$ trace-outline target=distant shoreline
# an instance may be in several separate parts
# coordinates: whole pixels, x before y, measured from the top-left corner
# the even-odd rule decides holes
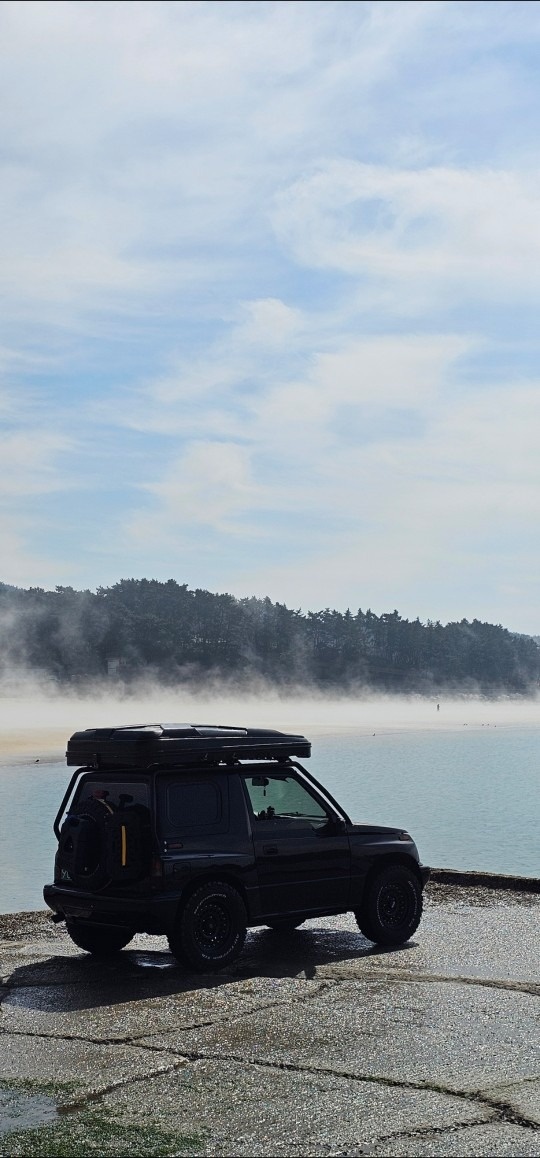
[[[302,732],[315,742],[318,736],[348,733],[368,737],[426,732],[452,732],[540,728],[540,701],[460,699],[436,702],[415,697],[383,697],[360,700],[354,698],[298,697],[284,701],[270,695],[261,699],[223,696],[189,697],[168,692],[161,694],[154,690],[152,695],[130,699],[92,698],[77,700],[59,697],[50,698],[14,696],[0,699],[0,765],[63,762],[68,737],[76,730],[92,727],[163,721],[214,723],[274,727],[279,730]]]
[[[70,731],[63,729],[30,729],[23,731],[3,731],[0,727],[0,767],[8,765],[44,764],[56,763],[65,759],[66,743]]]

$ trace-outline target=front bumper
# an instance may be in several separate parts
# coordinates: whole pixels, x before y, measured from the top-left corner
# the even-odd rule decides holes
[[[119,926],[129,928],[135,932],[166,933],[173,927],[178,909],[179,894],[155,895],[149,894],[139,897],[91,893],[52,884],[46,884],[43,891],[44,900],[48,907],[62,919],[84,920],[92,923]]]

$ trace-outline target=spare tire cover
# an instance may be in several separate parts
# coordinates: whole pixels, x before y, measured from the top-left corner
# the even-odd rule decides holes
[[[103,798],[91,797],[75,805],[71,808],[61,829],[58,850],[56,858],[56,878],[65,881],[69,881],[81,888],[94,890],[104,886],[110,879],[107,852],[107,833],[108,825],[116,809]]]
[[[96,891],[112,881],[136,881],[147,875],[150,869],[151,845],[149,810],[143,806],[133,805],[119,808],[101,797],[91,797],[71,807],[62,827],[55,866],[55,880],[72,883],[79,888]]]

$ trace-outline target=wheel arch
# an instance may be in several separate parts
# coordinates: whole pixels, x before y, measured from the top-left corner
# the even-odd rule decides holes
[[[414,873],[422,890],[423,888],[423,882],[419,864],[413,857],[403,852],[390,852],[377,857],[375,861],[371,866],[364,879],[362,889],[362,896],[368,886],[374,878],[378,875],[380,871],[389,867],[400,866],[406,867]]]
[[[183,889],[176,906],[175,921],[181,910],[187,902],[202,885],[211,882],[222,882],[234,887],[241,897],[245,906],[248,920],[249,920],[249,905],[244,884],[234,872],[229,869],[219,870],[207,869],[190,878]]]

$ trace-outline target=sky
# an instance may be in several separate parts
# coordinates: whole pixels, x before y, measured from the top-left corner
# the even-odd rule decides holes
[[[20,586],[95,588],[129,577],[157,578],[244,596],[258,594],[303,610],[360,608],[444,621],[476,617],[532,634],[540,634],[540,327],[540,2],[412,0],[150,2],[6,0],[0,9],[0,294],[0,581]]]

